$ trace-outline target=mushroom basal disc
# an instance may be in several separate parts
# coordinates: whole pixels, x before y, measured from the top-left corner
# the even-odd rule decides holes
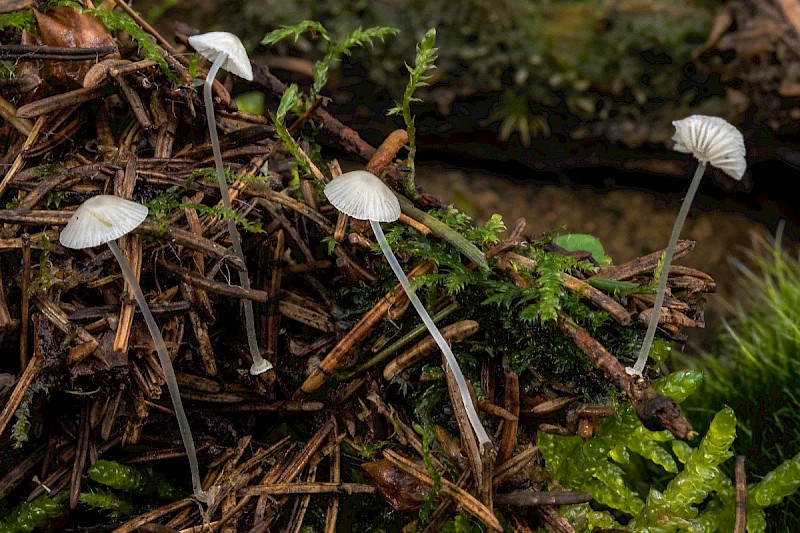
[[[325,195],[334,207],[355,219],[364,220],[373,220],[377,222],[392,222],[399,218],[401,211],[398,199],[390,189],[376,176],[366,171],[358,170],[345,173],[329,182],[324,189]]]
[[[141,204],[121,198],[109,195],[98,195],[84,202],[75,212],[61,233],[59,239],[63,246],[74,249],[82,249],[101,245],[125,235],[140,225],[148,215],[148,208]]]
[[[253,81],[253,71],[246,50],[237,36],[228,32],[210,32],[188,37],[189,44],[202,56],[213,62],[222,54],[228,55],[226,59],[221,68],[248,81]]]

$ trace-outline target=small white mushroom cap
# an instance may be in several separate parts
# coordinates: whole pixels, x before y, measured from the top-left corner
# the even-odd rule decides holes
[[[211,32],[188,37],[189,44],[202,56],[213,62],[222,54],[227,55],[227,60],[223,63],[222,68],[248,81],[253,81],[253,71],[245,48],[237,36],[228,32]]]
[[[128,233],[140,225],[148,215],[148,208],[142,204],[110,195],[98,195],[84,202],[75,212],[67,224],[61,232],[59,239],[63,246],[73,249],[83,249],[97,246],[116,239]]]
[[[355,219],[364,220],[372,220],[378,222],[391,222],[400,218],[401,210],[398,199],[384,182],[372,173],[360,170],[345,173],[334,179],[326,185],[324,192],[331,204],[339,210]]]
[[[679,152],[690,153],[701,162],[710,164],[720,169],[733,179],[741,180],[746,169],[745,154],[745,148],[742,134],[738,129],[723,119],[718,117],[701,115],[693,115],[686,118],[671,122],[677,130],[672,140],[676,143],[674,149]]]

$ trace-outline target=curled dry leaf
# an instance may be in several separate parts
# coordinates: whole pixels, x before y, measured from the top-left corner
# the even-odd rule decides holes
[[[397,511],[405,512],[417,510],[423,502],[429,491],[429,487],[422,485],[412,477],[396,468],[388,461],[384,459],[363,463],[362,467],[373,480],[386,501]]]
[[[75,9],[68,7],[59,6],[51,8],[45,13],[33,10],[37,23],[41,44],[52,46],[75,48],[116,47],[116,41],[102,25],[90,16]],[[82,84],[84,77],[96,61],[46,61],[45,63],[51,75],[61,82]],[[112,56],[118,59],[120,55],[116,54]]]

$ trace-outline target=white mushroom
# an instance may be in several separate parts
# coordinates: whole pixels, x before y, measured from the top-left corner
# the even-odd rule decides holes
[[[190,45],[202,56],[215,63],[219,60],[221,65],[217,68],[222,68],[248,81],[253,81],[253,74],[248,55],[243,45],[237,36],[228,32],[209,32],[204,34],[195,35],[188,38]],[[213,81],[215,76],[210,76]]]
[[[668,276],[673,254],[682,228],[708,162],[735,180],[741,180],[746,169],[744,140],[739,130],[722,118],[702,115],[693,115],[682,120],[672,121],[677,130],[673,138],[675,151],[690,153],[699,161],[698,165],[678,214],[668,245],[665,251],[653,309],[643,343],[634,367],[627,369],[628,373],[635,376],[641,376],[647,361],[657,327],[665,295]]]
[[[120,265],[124,278],[130,286],[150,332],[161,364],[178,423],[180,432],[186,451],[190,466],[193,491],[196,498],[206,504],[210,500],[209,494],[202,490],[195,448],[187,417],[184,411],[174,370],[159,328],[150,310],[141,288],[129,263],[115,241],[139,226],[147,216],[149,210],[146,206],[118,197],[107,195],[100,195],[89,199],[79,206],[59,236],[60,243],[67,248],[82,249],[107,244]]]
[[[204,83],[204,100],[207,120],[221,199],[224,207],[230,211],[232,207],[225,175],[216,127],[212,95],[212,84],[220,67],[249,81],[253,79],[252,67],[244,47],[238,37],[228,32],[210,32],[189,37],[189,42],[199,54],[213,62]],[[272,368],[271,363],[262,357],[259,350],[255,327],[255,320],[252,301],[248,299],[243,300],[248,345],[253,362],[249,372],[255,376]],[[244,266],[246,263],[241,243],[234,220],[227,217],[226,221],[234,252]],[[250,290],[250,283],[246,265],[239,271],[240,286]]]
[[[672,140],[675,142],[674,149],[679,152],[690,153],[702,164],[708,163],[724,172],[736,181],[741,180],[746,169],[744,138],[738,129],[720,117],[697,115],[693,115],[684,119],[671,122],[677,128]]]
[[[482,451],[492,446],[491,440],[481,423],[472,401],[465,378],[448,344],[433,321],[422,303],[411,288],[406,276],[389,245],[379,223],[396,221],[400,216],[401,210],[397,197],[378,177],[366,171],[359,170],[345,173],[328,183],[324,190],[326,196],[333,206],[355,219],[368,220],[378,243],[391,268],[423,322],[443,353],[457,383],[465,409]]]

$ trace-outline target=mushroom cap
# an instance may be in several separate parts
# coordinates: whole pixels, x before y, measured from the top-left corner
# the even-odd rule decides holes
[[[719,117],[700,115],[693,115],[686,118],[672,122],[676,129],[673,139],[675,143],[674,149],[679,152],[690,153],[701,162],[708,163],[720,169],[733,179],[741,180],[746,169],[744,140],[740,131],[725,120]]]
[[[148,215],[148,208],[142,204],[110,195],[98,195],[87,200],[80,205],[60,234],[59,239],[63,246],[73,249],[82,249],[97,246],[116,239],[128,233],[140,225]]]
[[[253,72],[248,55],[238,36],[228,32],[209,32],[203,34],[195,35],[188,38],[189,44],[202,56],[213,62],[222,54],[228,55],[222,67],[226,70],[248,81],[253,81]]]
[[[401,211],[398,199],[385,183],[372,173],[360,169],[342,174],[334,179],[326,185],[324,192],[330,203],[339,210],[356,219],[363,220],[372,220],[378,222],[391,222],[396,220],[400,217]]]

